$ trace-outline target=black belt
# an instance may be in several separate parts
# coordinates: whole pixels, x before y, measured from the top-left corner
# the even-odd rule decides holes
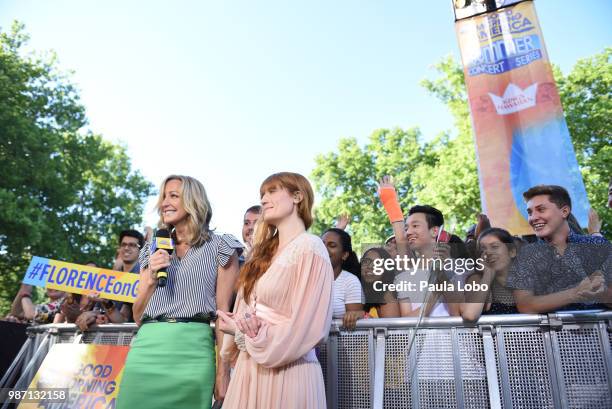
[[[211,320],[208,318],[200,317],[182,318],[159,317],[155,319],[151,319],[147,318],[143,320],[142,324],[153,323],[159,323],[163,322],[168,323],[183,323],[196,322],[201,323],[210,324]]]

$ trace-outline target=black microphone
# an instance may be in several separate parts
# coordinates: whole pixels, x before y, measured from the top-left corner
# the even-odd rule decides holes
[[[155,249],[163,249],[171,255],[174,250],[174,248],[170,233],[167,229],[160,229],[156,231],[155,240]],[[157,287],[165,287],[167,283],[168,273],[165,269],[161,269],[156,273],[157,283]]]

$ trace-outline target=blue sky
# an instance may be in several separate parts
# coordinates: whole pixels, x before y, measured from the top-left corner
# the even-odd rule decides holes
[[[75,70],[71,80],[79,87],[92,130],[127,146],[134,166],[156,185],[170,172],[195,176],[205,184],[214,210],[213,225],[222,231],[239,235],[243,210],[257,202],[260,181],[273,172],[288,170],[310,175],[316,154],[333,150],[341,137],[353,136],[364,142],[375,128],[420,126],[426,139],[453,127],[449,112],[418,85],[421,79],[435,75],[430,66],[447,54],[459,55],[450,0],[408,1],[231,1],[154,1],[0,0],[0,27],[6,29],[15,18],[23,22],[31,38],[31,50],[56,50],[62,70]],[[579,58],[587,57],[612,44],[612,1],[536,0],[536,7],[551,60],[567,72]],[[144,219],[152,225],[157,219],[150,200],[146,207]]]

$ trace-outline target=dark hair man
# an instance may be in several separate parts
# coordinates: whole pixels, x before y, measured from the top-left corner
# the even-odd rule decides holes
[[[441,211],[429,205],[416,205],[409,209],[405,227],[406,237],[410,248],[417,257],[422,257],[426,260],[439,259],[444,263],[452,258],[450,245],[441,242],[446,242],[450,235],[437,244],[444,222],[444,217]],[[445,291],[437,294],[444,297],[438,299],[433,306],[428,307],[427,315],[454,316],[459,315],[459,305],[462,300],[461,295],[452,291]],[[421,303],[408,302],[412,294],[399,291],[398,297],[401,316],[414,316],[420,313]],[[399,273],[396,277],[396,283],[404,281],[410,281],[416,270]],[[448,281],[448,277],[441,276],[439,280]],[[458,238],[459,244],[463,245],[462,241]],[[427,279],[428,275],[420,278]],[[415,272],[419,276],[423,273]],[[450,273],[454,276],[449,270],[445,275]]]
[[[120,233],[119,240],[119,252],[122,263],[122,271],[134,273],[140,274],[140,267],[138,261],[140,250],[144,244],[144,237],[139,231],[133,230],[124,230]]]
[[[441,227],[444,223],[444,217],[438,209],[428,205],[416,205],[409,209],[408,217],[406,221],[406,234],[410,248],[414,251],[421,253],[426,253],[432,249],[438,235]],[[432,256],[427,253],[426,256]]]
[[[537,185],[524,192],[523,196],[527,203],[528,221],[538,238],[537,242],[523,247],[509,273],[507,284],[513,291],[518,310],[523,313],[546,313],[562,309],[591,308],[597,304],[604,303],[609,304],[612,300],[612,270],[612,245],[602,237],[582,235],[571,231],[568,222],[572,204],[567,190],[560,186],[552,185]]]
[[[245,213],[243,219],[242,233],[242,237],[245,247],[242,256],[246,259],[252,248],[252,244],[254,229],[256,223],[259,219],[261,215],[262,209],[260,205],[255,205],[248,208]]]

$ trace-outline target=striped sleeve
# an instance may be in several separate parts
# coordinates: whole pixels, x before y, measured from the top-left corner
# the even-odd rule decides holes
[[[149,257],[150,253],[149,248],[150,250],[151,242],[149,241],[145,243],[145,244],[141,249],[139,255],[139,264],[141,269],[144,269],[148,267]]]
[[[345,282],[346,289],[345,294],[345,304],[359,304],[363,303],[364,299],[361,284],[358,278],[354,275],[350,273],[347,273],[347,278]]]
[[[243,246],[233,235],[227,234],[223,234],[219,242],[217,253],[217,261],[220,266],[226,266],[232,255],[237,251],[239,256],[242,253]]]

